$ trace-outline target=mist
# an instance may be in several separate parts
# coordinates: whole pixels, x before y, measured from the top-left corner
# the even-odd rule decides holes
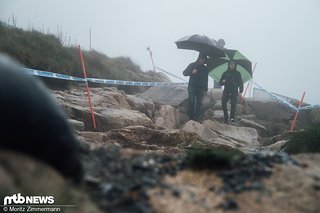
[[[90,49],[90,28],[91,30],[91,48],[101,52],[111,57],[124,56],[129,57],[145,71],[153,69],[147,46],[151,48],[156,66],[182,78],[189,80],[181,74],[185,67],[196,59],[198,53],[194,51],[177,49],[174,42],[187,35],[194,34],[203,34],[217,40],[221,38],[225,40],[226,48],[237,49],[257,66],[254,75],[253,80],[267,90],[287,96],[300,99],[304,91],[306,92],[305,101],[312,104],[320,104],[319,89],[320,70],[317,63],[320,49],[320,2],[316,0],[277,0],[264,1],[246,0],[241,1],[233,0],[220,1],[204,0],[195,1],[187,0],[178,0],[174,1],[164,0],[160,1],[140,0],[135,1],[123,0],[111,1],[93,0],[77,1],[73,0],[65,1],[59,0],[51,1],[31,0],[27,1],[19,0],[1,0],[0,20],[9,23],[14,21],[17,27],[21,27],[25,29],[37,29],[53,33],[61,32],[69,39],[72,44],[80,44],[83,49]],[[181,80],[170,77],[175,82],[181,82]]]

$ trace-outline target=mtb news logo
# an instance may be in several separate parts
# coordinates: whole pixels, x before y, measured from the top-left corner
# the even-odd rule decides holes
[[[20,193],[9,196],[4,197],[4,202],[3,200],[4,206],[14,204],[54,204],[54,197],[52,196],[22,196],[21,193]]]

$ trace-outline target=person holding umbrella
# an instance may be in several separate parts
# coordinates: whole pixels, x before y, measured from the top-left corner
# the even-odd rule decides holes
[[[228,68],[226,72],[223,73],[220,79],[219,84],[224,87],[222,98],[222,107],[224,115],[224,122],[228,124],[229,124],[229,122],[234,125],[236,124],[235,121],[235,116],[236,106],[238,98],[238,96],[240,91],[240,96],[243,91],[243,83],[240,72],[236,70],[237,65],[236,61],[232,60],[230,60],[228,64]],[[230,98],[231,102],[231,104],[230,121],[229,119],[227,107],[227,103]]]
[[[202,100],[204,96],[208,89],[208,70],[206,65],[207,55],[200,53],[197,60],[194,62],[188,65],[186,69],[183,71],[183,75],[186,76],[191,76],[189,77],[188,88],[188,115],[192,120],[199,121],[200,119],[202,103]]]

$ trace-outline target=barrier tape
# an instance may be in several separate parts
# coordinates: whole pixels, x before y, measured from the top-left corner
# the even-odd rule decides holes
[[[29,74],[37,76],[52,78],[67,80],[85,82],[87,81],[95,83],[99,83],[115,85],[120,85],[141,86],[186,86],[189,84],[187,83],[165,82],[143,82],[135,81],[115,80],[108,79],[90,78],[85,79],[83,78],[75,77],[63,74],[53,73],[54,72],[43,71],[26,68],[24,68]]]
[[[301,106],[300,110],[308,110],[313,109],[320,108],[320,106],[318,103],[317,105],[313,105],[302,107]]]
[[[107,79],[91,78],[87,78],[87,82],[88,81],[96,83],[100,83],[114,85],[120,85],[141,86],[151,86],[149,87],[156,86],[186,86],[189,84],[187,83],[165,82],[143,82],[135,81],[113,80]],[[67,75],[45,71],[36,70],[28,68],[22,68],[25,69],[27,73],[37,76],[53,78],[67,80],[83,82],[86,82],[86,79]],[[250,81],[260,89],[266,92],[279,101],[287,105],[292,109],[295,111],[299,111],[313,109],[320,108],[319,104],[315,105],[305,106],[298,109],[298,108],[274,94],[273,93],[266,90],[252,80]]]
[[[251,81],[252,83],[260,89],[266,92],[272,96],[274,98],[279,101],[288,106],[293,110],[295,111],[299,111],[299,109],[298,108],[294,106],[290,103],[284,100],[271,92],[268,91],[263,88],[252,80]]]
[[[36,70],[27,68],[24,68],[28,74],[34,75],[37,76],[53,78],[67,80],[78,81],[85,82],[85,79],[71,76],[63,74],[56,73],[45,71]]]
[[[320,108],[320,104],[312,105],[310,105],[298,108],[294,106],[288,102],[279,97],[273,93],[268,91],[264,89],[259,85],[252,80],[250,81],[254,84],[260,89],[266,92],[272,96],[274,98],[283,103],[287,105],[292,109],[295,111],[309,110],[312,109]]]

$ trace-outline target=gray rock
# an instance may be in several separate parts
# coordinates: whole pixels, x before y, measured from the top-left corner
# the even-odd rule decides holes
[[[106,129],[112,129],[121,128],[134,125],[151,126],[153,126],[153,124],[150,118],[149,118],[144,114],[135,110],[119,109],[118,109],[109,108],[102,111],[101,112],[101,117],[100,122],[101,128]]]
[[[152,87],[145,92],[140,94],[139,96],[145,99],[152,99],[153,101],[162,103],[174,106],[178,106],[182,104],[188,97],[187,87],[176,87],[168,86],[164,86],[162,87]]]
[[[152,118],[155,112],[155,106],[154,102],[150,99],[147,100],[137,96],[133,95],[127,95],[127,98],[129,105],[130,103],[131,109],[139,111],[145,114],[150,118]]]
[[[72,119],[68,119],[68,121],[71,125],[74,130],[79,131],[84,131],[84,123],[81,121],[76,120]]]
[[[175,129],[178,128],[189,119],[187,115],[181,111],[181,109],[174,108],[173,106],[167,105],[161,105],[159,110],[155,112],[155,114],[153,120],[155,124],[156,125],[161,126],[167,128]]]
[[[251,127],[256,129],[260,135],[265,136],[267,135],[267,129],[266,127],[255,122],[251,120],[243,119],[242,118],[239,122],[241,126],[247,127]]]
[[[289,140],[283,140],[279,141],[270,145],[266,146],[263,146],[259,149],[262,151],[271,151],[278,152],[282,151],[282,150],[284,146],[288,141]]]
[[[205,126],[198,122],[191,120],[184,125],[183,130],[196,133],[197,134],[202,138],[209,141],[213,139],[213,138],[217,138],[219,136],[216,133],[205,127]]]
[[[259,144],[258,141],[258,133],[255,128],[243,127],[237,127],[232,125],[228,125],[222,124],[218,122],[209,120],[203,121],[203,125],[207,128],[219,133],[232,139],[236,141],[239,141],[249,147],[256,146]]]

